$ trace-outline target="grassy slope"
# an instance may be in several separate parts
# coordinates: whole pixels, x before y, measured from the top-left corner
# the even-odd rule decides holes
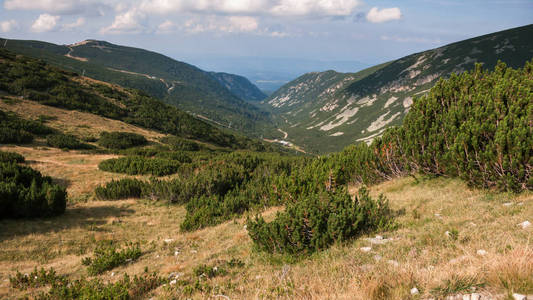
[[[111,82],[127,87],[139,89],[168,103],[195,114],[202,115],[227,127],[231,123],[233,128],[249,134],[259,135],[274,132],[270,118],[267,113],[235,96],[210,75],[194,66],[175,60],[157,53],[140,49],[115,45],[106,42],[96,41],[72,47],[59,45],[38,41],[8,40],[6,48],[12,51],[36,58],[42,59],[49,63],[102,81]],[[83,59],[83,60],[66,57],[68,53],[74,57]]]
[[[216,265],[222,260],[237,258],[244,262],[245,266],[234,269],[227,275],[200,281],[213,287],[218,286],[218,290],[209,293],[198,291],[193,293],[192,298],[205,299],[219,293],[234,298],[333,298],[356,299],[383,298],[398,299],[408,297],[410,288],[416,286],[424,296],[437,295],[440,287],[449,287],[453,283],[475,282],[485,284],[478,291],[500,297],[512,292],[533,293],[533,253],[530,239],[533,228],[522,229],[516,225],[533,216],[533,196],[530,192],[520,195],[498,194],[470,189],[459,181],[444,178],[427,180],[416,183],[410,177],[385,183],[371,188],[372,194],[383,193],[389,198],[393,208],[404,213],[397,218],[400,226],[397,231],[381,233],[391,242],[381,245],[372,245],[364,237],[344,245],[337,245],[308,259],[290,264],[283,263],[279,259],[258,254],[252,250],[252,244],[243,225],[246,220],[240,219],[191,233],[179,233],[178,224],[184,219],[185,207],[161,205],[139,200],[70,203],[64,216],[45,220],[0,220],[0,297],[14,298],[39,291],[33,290],[23,292],[11,289],[5,280],[17,270],[28,272],[36,266],[53,267],[60,273],[76,278],[86,275],[86,269],[81,264],[81,259],[91,253],[97,240],[140,241],[144,254],[137,262],[123,266],[99,276],[103,280],[116,281],[123,273],[140,274],[147,266],[150,271],[158,271],[164,276],[173,272],[182,273],[180,279],[196,281],[193,268],[201,264]],[[1,150],[15,151],[26,155],[30,165],[69,184],[69,194],[75,186],[82,194],[91,191],[96,179],[100,182],[110,180],[110,175],[96,169],[96,164],[107,157],[85,155],[75,151],[64,152],[31,147],[2,147]],[[182,297],[180,287],[161,287],[154,292],[157,298],[166,299],[172,295]],[[447,237],[445,231],[458,231],[457,239]],[[369,253],[361,252],[360,247],[373,246]],[[277,208],[267,210],[266,215],[272,217]],[[488,251],[484,257],[475,253],[481,249]],[[375,254],[383,257],[379,262],[374,259]],[[509,202],[511,206],[502,205]]]
[[[452,73],[473,69],[475,62],[483,63],[485,68],[493,69],[499,59],[514,68],[521,67],[533,57],[532,43],[530,37],[533,31],[533,24],[470,39],[451,44],[435,49],[413,54],[394,61],[353,74],[348,73],[336,80],[330,81],[329,72],[307,74],[286,85],[268,98],[265,102],[271,102],[289,95],[286,105],[272,108],[274,115],[284,117],[289,122],[280,122],[280,128],[289,133],[289,140],[301,146],[309,152],[321,153],[337,151],[348,145],[380,133],[388,126],[399,125],[408,110],[404,105],[405,100],[424,93],[431,88],[440,77],[446,78]],[[354,108],[360,109],[344,123],[325,131],[319,129],[323,124],[337,123],[342,112]],[[359,78],[341,85],[342,79],[353,75]],[[376,99],[370,105],[358,104],[359,100],[366,99]],[[289,94],[289,88],[299,88],[300,92]],[[382,117],[382,121],[386,121],[395,116],[389,123],[375,121]],[[337,136],[330,136],[340,132],[344,134]],[[315,81],[319,75],[323,78]],[[372,122],[375,126],[371,127]]]

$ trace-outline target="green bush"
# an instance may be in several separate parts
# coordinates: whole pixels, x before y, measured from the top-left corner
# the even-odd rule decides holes
[[[159,158],[162,158],[181,162],[182,163],[191,163],[192,161],[191,157],[184,153],[180,151],[176,151],[172,152],[158,152],[155,156]]]
[[[143,299],[151,291],[162,285],[166,280],[162,278],[155,273],[150,274],[146,273],[139,276],[135,275],[132,280],[126,273],[122,279],[112,283],[105,283],[98,279],[87,280],[83,278],[73,281],[63,275],[58,275],[52,267],[49,271],[42,269],[38,271],[36,269],[29,274],[24,275],[19,272],[13,277],[9,278],[12,287],[20,290],[24,290],[28,288],[40,288],[48,285],[52,287],[46,292],[42,292],[35,298],[40,300],[50,299],[59,300],[82,299],[100,300],[119,299]]]
[[[67,134],[56,134],[47,136],[46,141],[48,146],[63,149],[89,149],[94,148],[90,145],[86,144],[79,141],[78,138],[73,135]]]
[[[37,288],[52,284],[58,282],[62,282],[66,280],[66,277],[57,275],[54,269],[52,268],[47,272],[43,267],[38,271],[35,267],[34,271],[29,274],[23,274],[17,271],[16,275],[13,277],[9,276],[9,280],[12,287],[17,289],[24,290],[30,288]]]
[[[10,162],[23,163],[25,160],[24,156],[21,155],[17,153],[12,152],[8,152],[0,151],[0,162],[8,163]]]
[[[200,150],[200,147],[198,143],[181,138],[174,136],[166,136],[168,137],[161,138],[161,142],[162,142],[171,146],[172,150],[179,151],[196,151]]]
[[[1,111],[0,109],[0,143],[5,143],[24,144],[33,142],[34,135],[41,135],[53,133],[52,129],[42,124],[41,122],[22,119],[14,113]]]
[[[116,245],[111,241],[102,241],[97,247],[94,252],[94,257],[92,258],[87,257],[82,260],[82,264],[88,266],[88,271],[89,275],[97,275],[114,268],[118,266],[137,259],[142,255],[139,244],[129,244],[125,250],[117,251]]]
[[[179,162],[171,160],[155,158],[146,158],[138,156],[129,156],[120,158],[105,160],[99,164],[99,169],[105,171],[117,173],[123,173],[131,175],[146,174],[150,174],[156,176],[163,176],[173,174],[177,172],[180,166]]]
[[[105,184],[105,186],[98,186],[95,190],[95,194],[98,199],[105,200],[114,200],[130,198],[139,198],[143,195],[143,191],[148,183],[136,179],[124,178],[117,181],[113,180]]]
[[[382,228],[387,229],[392,223],[392,214],[386,199],[381,195],[376,201],[370,197],[367,190],[363,187],[354,201],[343,188],[336,191],[325,191],[321,193],[302,197],[289,204],[284,212],[278,213],[272,222],[266,223],[262,217],[256,217],[255,220],[249,219],[247,223],[248,232],[256,247],[260,250],[272,253],[301,254],[307,254],[327,248],[335,242],[342,242],[353,238],[365,232]]]
[[[4,163],[0,162],[0,218],[42,217],[58,215],[64,213],[66,206],[66,193],[65,189],[53,183],[51,177],[43,177],[40,172],[34,170],[28,167],[19,165],[14,162],[8,163]]]
[[[138,134],[126,132],[102,132],[98,141],[98,144],[103,147],[110,149],[125,149],[133,147],[138,146],[146,145],[148,142],[144,136]]]

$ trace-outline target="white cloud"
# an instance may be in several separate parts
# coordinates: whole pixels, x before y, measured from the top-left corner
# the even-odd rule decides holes
[[[116,15],[113,23],[109,26],[101,29],[101,33],[104,34],[109,33],[113,34],[130,33],[138,33],[143,31],[147,28],[141,23],[147,18],[145,13],[136,9],[132,9],[120,14]]]
[[[346,16],[351,15],[356,7],[360,5],[360,0],[321,0],[317,1],[313,0],[282,0],[272,7],[271,12],[276,15],[297,16],[313,15],[314,16]]]
[[[21,10],[42,11],[58,15],[69,14],[94,14],[101,15],[103,8],[109,7],[112,3],[124,0],[5,0],[3,7],[7,10]]]
[[[45,32],[53,30],[56,26],[60,18],[59,16],[54,16],[47,14],[41,14],[34,22],[31,27],[31,30],[35,32]]]
[[[367,13],[366,17],[369,22],[376,23],[380,23],[394,20],[398,20],[402,18],[402,14],[399,8],[396,7],[392,8],[387,8],[380,10],[376,7],[374,7]]]
[[[167,20],[159,25],[158,25],[156,33],[170,33],[175,31],[178,27],[175,23],[169,20]]]
[[[215,32],[224,33],[239,33],[246,32],[248,33],[257,31],[259,27],[257,19],[253,17],[245,16],[232,16],[226,17],[214,16],[210,16],[206,18],[196,19],[191,19],[184,23],[183,30],[189,33]],[[164,23],[159,26],[164,24],[168,25]]]
[[[75,21],[75,22],[63,25],[63,30],[73,30],[73,29],[81,27],[81,26],[85,25],[86,22],[85,18],[81,17]]]
[[[145,0],[138,6],[142,10],[148,13],[165,14],[180,12],[186,12],[216,14],[221,15],[246,15],[250,16],[265,15],[288,16],[346,16],[352,14],[355,8],[361,4],[361,0],[257,0]]]
[[[4,21],[0,22],[0,31],[4,33],[6,33],[18,28],[18,24],[17,21],[13,20],[6,20],[8,21]]]

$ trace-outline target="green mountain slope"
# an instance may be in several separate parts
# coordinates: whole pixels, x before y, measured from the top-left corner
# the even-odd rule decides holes
[[[125,89],[102,82],[79,76],[75,73],[64,71],[49,65],[42,61],[23,56],[4,49],[0,49],[0,94],[17,97],[38,102],[45,105],[91,113],[142,127],[185,138],[203,141],[217,146],[246,149],[265,150],[265,145],[258,141],[232,134],[196,118],[177,108],[162,102],[138,90],[130,89]]]
[[[442,77],[447,78],[453,73],[460,73],[473,68],[475,63],[483,63],[485,68],[492,69],[500,59],[511,67],[520,67],[533,56],[533,25],[528,25],[455,43],[431,50],[415,54],[353,74],[349,73],[337,73],[332,71],[306,74],[283,87],[262,103],[279,118],[280,129],[288,133],[288,140],[312,152],[329,152],[339,150],[349,144],[362,141],[368,142],[380,135],[390,126],[400,124],[413,102],[413,98],[424,94]]]
[[[50,63],[92,78],[121,85],[125,87],[140,89],[155,97],[167,103],[224,127],[229,127],[253,135],[267,134],[273,131],[270,115],[236,96],[209,74],[192,65],[177,61],[157,53],[141,49],[115,45],[107,42],[92,40],[87,40],[73,45],[56,45],[44,42],[36,41],[8,40],[5,47],[10,50],[33,57],[43,59]]]
[[[251,102],[264,100],[267,96],[258,87],[253,84],[246,78],[242,76],[221,72],[209,72],[209,74],[215,78],[218,82],[229,90],[233,94],[241,99],[246,100]]]

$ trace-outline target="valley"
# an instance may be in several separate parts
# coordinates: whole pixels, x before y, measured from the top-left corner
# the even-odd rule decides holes
[[[533,299],[533,192],[533,46],[530,38],[533,24],[462,41],[411,55],[354,73],[330,71],[303,74],[268,97],[245,77],[229,73],[209,72],[154,52],[91,39],[68,45],[9,39],[0,50],[0,299],[481,299]]]

